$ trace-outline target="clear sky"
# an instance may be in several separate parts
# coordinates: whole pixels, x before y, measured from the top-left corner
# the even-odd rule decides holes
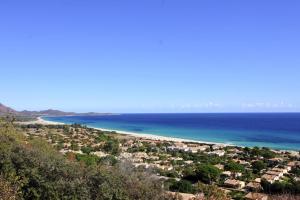
[[[273,0],[118,0],[0,0],[0,102],[19,110],[27,109],[34,110],[53,108],[68,111],[129,112],[207,112],[300,111],[300,0]]]

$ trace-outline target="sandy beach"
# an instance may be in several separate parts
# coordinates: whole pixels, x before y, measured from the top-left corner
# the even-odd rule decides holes
[[[119,130],[107,129],[89,126],[87,127],[92,128],[98,130],[111,132],[115,132],[118,134],[127,135],[132,136],[138,138],[148,139],[160,141],[164,141],[181,142],[199,143],[202,144],[210,144],[214,145],[214,144],[226,146],[232,146],[232,144],[219,143],[213,142],[202,141],[196,140],[185,139],[172,137],[162,136],[152,134],[138,133],[131,132]],[[63,125],[66,123],[54,122],[42,119],[41,117],[38,117],[36,121],[25,122],[21,122],[21,124],[33,124],[52,125]]]
[[[34,124],[49,125],[64,125],[64,123],[56,122],[49,121],[45,120],[40,117],[37,117],[37,120],[24,122],[16,122],[19,124],[23,125]]]

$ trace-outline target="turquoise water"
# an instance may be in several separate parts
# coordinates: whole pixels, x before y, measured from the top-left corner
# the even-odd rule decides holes
[[[45,117],[46,120],[70,124],[77,123],[86,125],[90,127],[101,128],[139,133],[143,133],[187,139],[211,142],[217,142],[237,145],[242,146],[263,146],[278,149],[300,150],[300,113],[276,113],[268,114],[264,114],[125,114],[117,115],[95,116],[78,116],[56,117]]]

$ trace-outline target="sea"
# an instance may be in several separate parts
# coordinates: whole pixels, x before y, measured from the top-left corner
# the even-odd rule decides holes
[[[52,117],[43,117],[45,120],[70,124],[78,123],[89,127],[131,132],[139,134],[147,134],[192,140],[230,144],[240,146],[257,147],[266,147],[283,150],[300,150],[300,113],[200,113],[198,114],[120,114],[93,116],[74,116]]]

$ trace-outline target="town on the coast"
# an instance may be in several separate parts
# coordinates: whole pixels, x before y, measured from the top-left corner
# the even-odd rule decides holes
[[[180,199],[189,200],[203,199],[208,193],[213,191],[219,194],[228,196],[232,199],[261,200],[267,200],[270,194],[275,194],[279,191],[285,193],[294,193],[300,190],[300,155],[298,151],[278,150],[273,150],[268,148],[248,147],[242,147],[220,144],[214,144],[191,142],[177,140],[175,141],[148,137],[141,137],[130,135],[121,134],[116,132],[100,130],[91,128],[77,124],[70,125],[58,124],[18,123],[17,128],[23,132],[27,139],[36,138],[41,138],[45,140],[50,144],[58,151],[69,159],[74,159],[86,165],[96,165],[99,163],[105,163],[111,165],[121,162],[128,163],[137,169],[150,171],[152,176],[164,182],[164,189],[171,195],[176,196]],[[202,188],[200,192],[194,188]]]

